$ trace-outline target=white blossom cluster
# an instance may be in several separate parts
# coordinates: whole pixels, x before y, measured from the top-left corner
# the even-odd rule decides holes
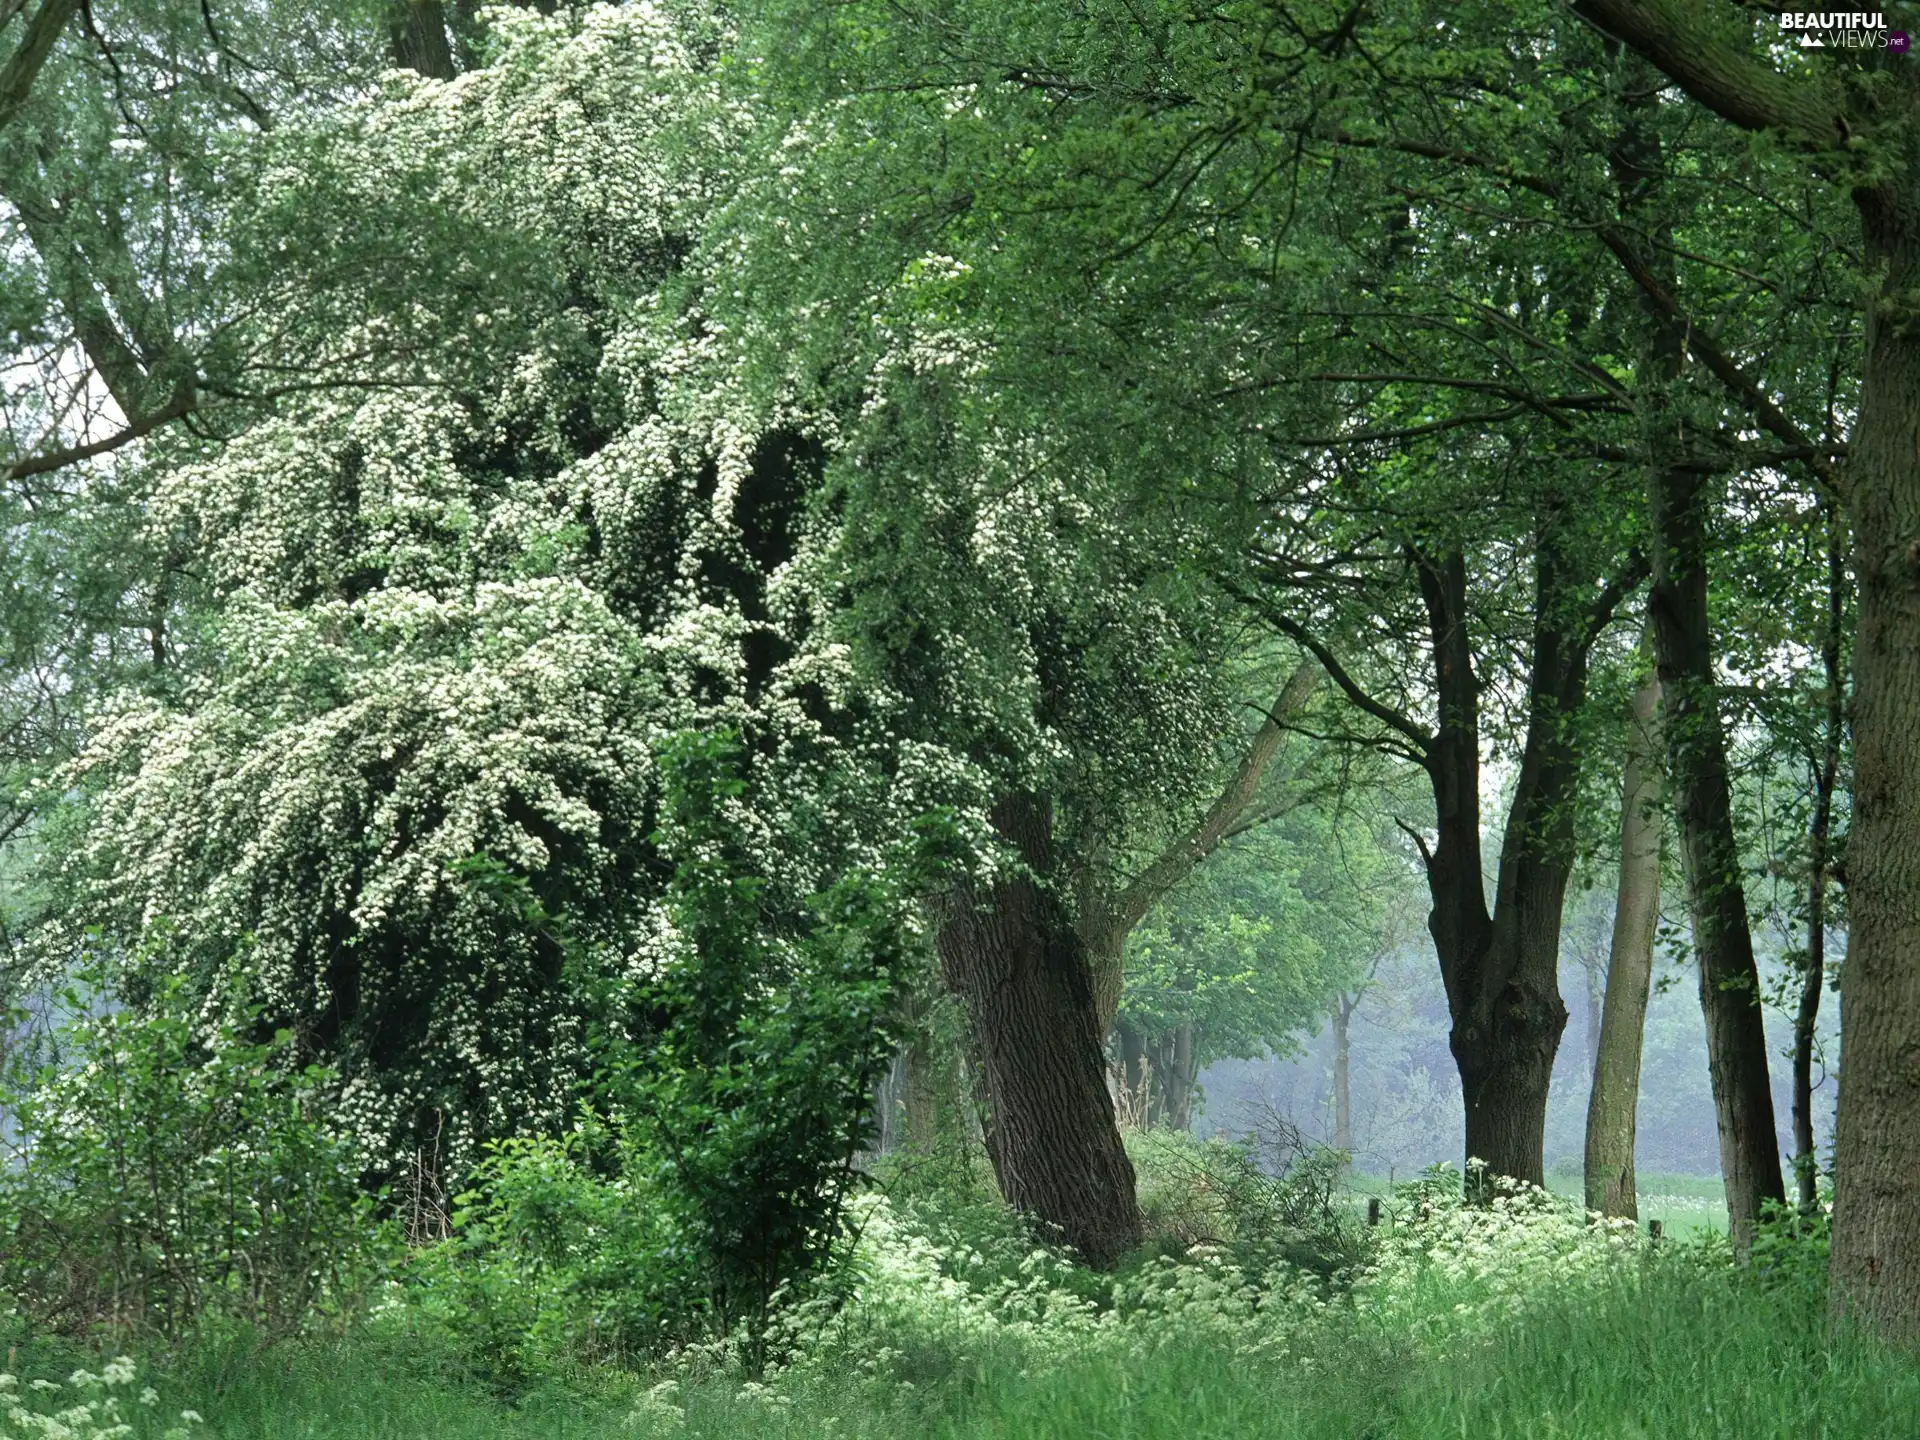
[[[23,1388],[15,1375],[0,1371],[0,1440],[124,1440],[137,1432],[123,1407],[129,1401],[150,1412],[158,1403],[159,1395],[150,1385],[133,1392],[139,1369],[130,1357],[122,1356],[107,1361],[98,1372],[77,1369],[64,1383],[36,1379]],[[163,1440],[186,1440],[203,1421],[196,1411],[184,1410],[163,1433]],[[30,1403],[29,1397],[58,1406],[52,1409]]]
[[[1221,690],[1217,619],[1156,552],[1180,525],[1143,509],[1127,474],[1043,408],[1008,409],[1018,378],[978,309],[971,265],[939,249],[885,275],[870,312],[850,327],[839,280],[805,301],[821,236],[845,239],[857,188],[834,112],[785,130],[747,112],[711,60],[726,31],[696,4],[501,12],[489,66],[446,84],[390,76],[381,95],[272,140],[231,243],[271,255],[284,272],[256,298],[254,350],[329,383],[291,386],[236,437],[155,475],[151,538],[179,564],[168,683],[127,693],[98,717],[84,755],[60,780],[81,813],[59,878],[69,902],[43,944],[55,964],[96,924],[124,943],[165,920],[182,962],[206,978],[244,964],[256,997],[344,1075],[339,1110],[374,1158],[398,1164],[426,1132],[456,1173],[481,1135],[563,1126],[585,1050],[569,966],[644,979],[674,955],[677,938],[654,904],[668,856],[654,846],[657,746],[680,730],[732,727],[752,755],[754,790],[733,817],[776,894],[792,901],[881,856],[917,815],[953,806],[978,855],[992,853],[985,808],[1009,782],[1065,793],[1064,825],[1116,833],[1192,806],[1221,741],[1242,719]]]
[[[545,257],[556,283],[530,295],[449,263],[446,282],[393,311],[366,301],[348,329],[311,342],[342,355],[431,338],[409,384],[321,390],[288,398],[237,438],[157,477],[151,519],[202,587],[167,691],[127,694],[104,714],[62,784],[85,799],[85,819],[63,868],[70,904],[46,951],[57,960],[89,923],[128,939],[164,920],[182,962],[206,974],[243,964],[255,997],[343,1073],[339,1110],[374,1162],[401,1163],[424,1131],[457,1174],[477,1137],[564,1125],[585,1051],[568,968],[583,950],[601,970],[644,978],[673,953],[672,929],[654,907],[660,867],[651,847],[657,746],[676,731],[731,725],[747,739],[761,774],[737,817],[779,893],[803,897],[876,848],[943,787],[924,757],[908,759],[898,797],[843,711],[853,684],[846,648],[813,621],[819,605],[748,540],[779,445],[805,440],[797,417],[725,380],[697,313],[665,291],[737,149],[739,120],[701,69],[684,17],[644,4],[552,18],[503,14],[495,63],[450,85],[405,82],[333,125],[329,167],[267,174],[312,209],[374,203],[396,174],[432,181],[420,202]],[[483,855],[525,885],[512,895],[467,867]],[[274,320],[299,338],[319,314],[292,300]]]

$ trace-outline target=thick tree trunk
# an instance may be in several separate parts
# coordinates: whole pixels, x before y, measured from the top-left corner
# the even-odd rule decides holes
[[[1903,72],[1908,117],[1895,182],[1857,195],[1866,225],[1868,273],[1880,273],[1880,291],[1869,311],[1862,401],[1848,460],[1858,611],[1853,663],[1853,806],[1847,860],[1849,945],[1841,996],[1843,1049],[1836,1141],[1832,1276],[1835,1301],[1899,1343],[1920,1344],[1920,718],[1920,330],[1916,330],[1912,297],[1920,291],[1920,142],[1912,126],[1920,77]]]
[[[412,70],[423,77],[446,81],[452,80],[456,73],[443,4],[438,0],[391,0],[389,30],[392,53],[397,68]]]
[[[941,926],[937,944],[947,985],[966,1005],[974,1039],[976,1079],[987,1109],[986,1143],[1002,1193],[1009,1203],[1054,1229],[1095,1267],[1109,1267],[1143,1236],[1132,1167],[1121,1144],[1106,1076],[1086,953],[1065,906],[1046,882],[1055,876],[1051,806],[1040,797],[1020,791],[996,803],[989,818],[1029,872],[1005,875],[984,896],[970,890],[953,899]]]
[[[1714,677],[1708,603],[1705,481],[1697,471],[1657,464],[1650,468],[1654,533],[1654,575],[1650,606],[1654,618],[1671,789],[1678,826],[1705,1020],[1725,1191],[1736,1250],[1744,1252],[1766,1201],[1785,1202],[1762,1016],[1761,999],[1733,825],[1729,774]]]
[[[1590,577],[1577,579],[1550,523],[1543,524],[1536,549],[1535,630],[1532,643],[1528,732],[1502,846],[1494,909],[1488,913],[1482,877],[1479,804],[1478,689],[1466,627],[1466,582],[1463,556],[1416,557],[1432,635],[1440,723],[1427,748],[1426,764],[1436,799],[1438,841],[1425,857],[1433,908],[1429,919],[1453,1020],[1449,1041],[1460,1075],[1466,1114],[1466,1158],[1492,1174],[1544,1185],[1544,1125],[1553,1061],[1568,1016],[1557,987],[1558,946],[1566,887],[1575,858],[1573,810],[1580,760],[1572,719],[1585,700],[1587,650],[1618,596],[1603,600],[1604,613],[1570,619],[1591,602]]]
[[[1359,997],[1342,994],[1337,997],[1332,1019],[1334,1050],[1333,1081],[1334,1117],[1334,1147],[1351,1157],[1354,1147],[1350,1087],[1350,1021]]]
[[[1634,1164],[1638,1094],[1659,900],[1662,826],[1660,812],[1661,769],[1657,717],[1660,693],[1657,675],[1650,675],[1634,694],[1622,790],[1620,829],[1620,866],[1602,1014],[1587,1121],[1585,1151],[1585,1195],[1587,1208],[1607,1216],[1637,1219],[1637,1193]]]

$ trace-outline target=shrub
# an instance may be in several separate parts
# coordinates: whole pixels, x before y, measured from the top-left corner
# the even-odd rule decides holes
[[[800,901],[775,893],[747,835],[743,754],[735,738],[681,735],[662,750],[663,810],[656,842],[675,867],[662,901],[668,936],[649,971],[599,980],[598,1083],[590,1112],[567,1137],[496,1144],[459,1203],[453,1244],[410,1267],[419,1294],[496,1385],[511,1387],[566,1361],[714,1344],[759,1370],[779,1343],[774,1311],[804,1295],[818,1302],[828,1261],[846,1235],[846,1203],[859,1177],[854,1165],[871,1123],[871,1094],[896,1045],[890,1020],[914,952],[912,894],[945,845],[946,825],[928,821],[888,868],[854,872],[823,893]]]
[[[124,973],[90,959],[55,1000],[55,1024],[36,1067],[17,1053],[0,1083],[0,1114],[8,1114],[10,1159],[0,1170],[0,1286],[34,1327],[69,1334],[104,1328],[173,1338],[210,1312],[279,1332],[294,1329],[353,1286],[370,1254],[374,1201],[358,1191],[356,1156],[323,1119],[333,1078],[324,1068],[294,1064],[289,1033],[254,1041],[259,1009],[230,994],[212,1016],[197,1011],[179,977]]]
[[[1810,1213],[1769,1200],[1763,1205],[1762,1223],[1756,1228],[1751,1249],[1749,1270],[1753,1279],[1768,1289],[1795,1292],[1817,1309],[1826,1303],[1831,1234],[1831,1199],[1818,1204]]]
[[[732,736],[679,736],[661,753],[665,822],[656,840],[676,864],[664,906],[678,942],[644,998],[653,1018],[641,1062],[626,1066],[610,1091],[616,1109],[631,1116],[624,1156],[651,1165],[646,1188],[665,1212],[674,1240],[655,1257],[654,1281],[687,1305],[690,1319],[727,1334],[737,1323],[757,1327],[779,1291],[815,1273],[842,1232],[844,1201],[857,1176],[853,1165],[871,1126],[871,1095],[896,1046],[891,1017],[912,957],[912,893],[941,847],[946,828],[930,823],[892,871],[856,872],[784,915],[772,900],[741,823],[742,750]]]
[[[1339,1199],[1342,1153],[1309,1145],[1293,1134],[1266,1141],[1200,1140],[1182,1131],[1152,1130],[1129,1133],[1126,1143],[1138,1176],[1140,1200],[1149,1235],[1165,1247],[1182,1252],[1197,1246],[1220,1249],[1255,1274],[1278,1263],[1330,1275],[1359,1259],[1362,1239]]]
[[[452,1240],[410,1256],[398,1309],[405,1318],[424,1318],[453,1342],[462,1356],[495,1391],[511,1394],[540,1377],[585,1363],[629,1361],[682,1337],[685,1304],[669,1290],[677,1269],[668,1259],[674,1238],[663,1211],[640,1178],[649,1169],[606,1153],[617,1142],[604,1127],[586,1120],[565,1138],[523,1138],[495,1144],[474,1174],[474,1188],[457,1199]]]

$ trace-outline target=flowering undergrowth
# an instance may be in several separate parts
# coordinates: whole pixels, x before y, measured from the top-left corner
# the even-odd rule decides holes
[[[1336,1338],[1441,1360],[1471,1352],[1491,1333],[1542,1303],[1560,1304],[1637,1283],[1646,1269],[1720,1265],[1713,1244],[1673,1247],[1657,1256],[1630,1222],[1601,1220],[1537,1188],[1503,1183],[1485,1205],[1463,1200],[1459,1174],[1442,1167],[1398,1191],[1383,1225],[1363,1241],[1341,1236],[1351,1262],[1332,1270],[1270,1257],[1227,1238],[1177,1254],[1147,1253],[1113,1276],[1098,1276],[1031,1238],[994,1206],[868,1195],[855,1204],[860,1243],[834,1288],[785,1312],[782,1360],[754,1382],[755,1394],[813,1388],[826,1379],[858,1377],[891,1390],[1009,1366],[1022,1376],[1098,1358],[1138,1367],[1168,1347],[1202,1346],[1247,1361],[1310,1372]],[[725,1343],[679,1352],[674,1362],[679,1378],[713,1379],[731,1367]],[[656,1391],[648,1403],[654,1410],[671,1401]]]

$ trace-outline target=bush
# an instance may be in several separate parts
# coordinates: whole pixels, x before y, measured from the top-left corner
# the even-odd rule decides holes
[[[763,1367],[785,1332],[774,1312],[804,1296],[819,1301],[828,1264],[846,1235],[846,1203],[859,1177],[854,1165],[872,1122],[872,1093],[897,1044],[890,1020],[913,955],[913,895],[945,845],[946,825],[929,821],[886,869],[854,872],[824,893],[802,900],[776,894],[744,828],[744,755],[733,736],[681,735],[662,750],[662,852],[676,867],[661,902],[669,936],[650,973],[599,980],[598,1085],[591,1109],[570,1136],[495,1145],[459,1204],[454,1242],[411,1265],[418,1296],[496,1386],[511,1388],[572,1361],[717,1345],[753,1371]]]
[[[778,1293],[816,1272],[841,1234],[845,1199],[857,1176],[853,1165],[871,1126],[871,1096],[897,1044],[891,1021],[912,956],[913,893],[942,846],[945,827],[929,824],[891,871],[853,872],[827,891],[784,913],[771,896],[740,819],[743,753],[733,736],[679,736],[661,754],[665,824],[655,839],[676,864],[663,906],[679,943],[644,998],[654,1020],[640,1056],[609,1089],[616,1111],[631,1115],[623,1157],[650,1165],[645,1188],[665,1213],[673,1238],[654,1258],[653,1282],[687,1308],[684,1330],[758,1328]]]
[[[521,1139],[497,1143],[474,1174],[474,1188],[456,1201],[453,1239],[410,1256],[398,1309],[405,1319],[427,1319],[496,1393],[516,1394],[534,1380],[585,1364],[630,1362],[683,1337],[686,1304],[671,1288],[678,1271],[668,1258],[675,1240],[664,1211],[641,1178],[649,1167],[607,1152],[618,1144],[605,1128],[588,1121],[566,1137]]]
[[[1221,1250],[1253,1273],[1280,1264],[1328,1275],[1352,1265],[1362,1254],[1362,1238],[1339,1199],[1343,1154],[1308,1144],[1292,1134],[1268,1141],[1200,1140],[1183,1131],[1152,1130],[1129,1133],[1126,1144],[1138,1177],[1140,1201],[1149,1236],[1164,1249],[1183,1252],[1198,1246]]]
[[[36,1067],[16,1053],[0,1083],[10,1160],[0,1171],[0,1285],[33,1327],[71,1335],[102,1329],[174,1338],[211,1313],[281,1333],[296,1328],[363,1280],[376,1228],[372,1199],[359,1192],[356,1156],[323,1119],[334,1076],[323,1068],[292,1063],[290,1034],[253,1041],[260,1010],[231,994],[212,1016],[196,1010],[180,977],[119,972],[90,960],[55,999],[55,1022]]]
[[[1750,1276],[1767,1289],[1796,1293],[1816,1309],[1826,1304],[1831,1238],[1831,1203],[1829,1198],[1807,1213],[1769,1200],[1763,1205],[1762,1223],[1755,1229],[1750,1256]]]

